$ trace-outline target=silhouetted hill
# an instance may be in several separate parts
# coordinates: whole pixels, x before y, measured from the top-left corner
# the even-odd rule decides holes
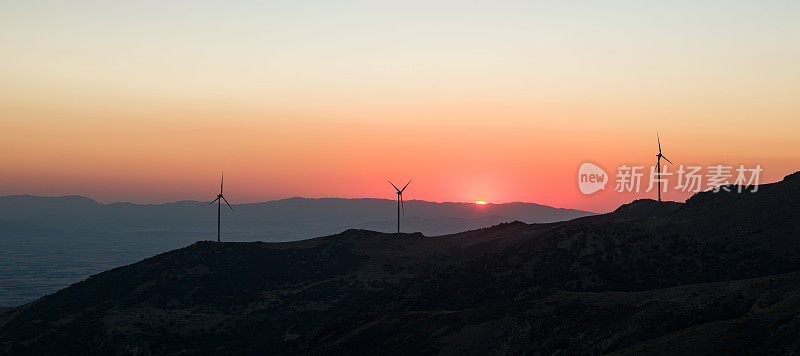
[[[800,179],[796,173],[775,184],[762,185],[757,193],[700,193],[683,204],[639,199],[611,213],[546,224],[509,223],[440,237],[352,230],[322,238],[288,243],[221,243],[201,242],[103,273],[0,315],[0,352],[85,354],[90,353],[144,354],[210,353],[237,354],[260,353],[363,354],[622,353],[788,353],[800,351],[800,192]]]
[[[518,223],[495,227],[492,237],[482,233],[465,233],[456,238],[431,239],[419,234],[387,234],[361,230],[350,230],[332,236],[290,243],[231,243],[199,242],[185,248],[156,256],[135,264],[107,271],[12,311],[0,321],[0,350],[22,352],[5,336],[34,341],[24,352],[51,353],[51,343],[63,344],[59,352],[132,353],[144,350],[155,353],[209,350],[216,348],[213,343],[226,343],[224,333],[237,333],[242,340],[229,340],[234,351],[248,350],[255,346],[269,350],[282,350],[283,343],[261,345],[257,340],[267,336],[281,341],[285,330],[292,325],[304,328],[314,324],[320,313],[360,300],[373,291],[396,285],[402,280],[431,271],[438,266],[467,261],[487,251],[503,248],[502,238],[516,235],[526,224]],[[41,322],[52,317],[62,321],[63,329],[42,332]],[[142,338],[158,338],[160,345],[135,341]]]
[[[87,198],[75,196],[63,197],[7,196],[0,199],[0,276],[4,276],[0,285],[0,305],[20,305],[84,279],[91,274],[184,246],[198,240],[216,240],[216,207],[205,202],[185,201],[155,205],[124,203],[101,204]],[[291,198],[270,202],[234,205],[236,213],[223,209],[223,241],[291,241],[334,234],[352,227],[386,232],[396,231],[396,206],[394,201],[379,199],[315,199]],[[408,216],[403,219],[402,231],[419,231],[429,235],[440,235],[490,226],[509,221],[544,222],[566,220],[591,213],[527,203],[493,204],[482,206],[470,203],[433,203],[421,201],[410,201],[405,204]]]

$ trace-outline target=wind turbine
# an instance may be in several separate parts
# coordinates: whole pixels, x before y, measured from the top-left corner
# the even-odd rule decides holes
[[[660,161],[662,158],[671,164],[674,164],[666,158],[662,153],[660,142],[660,138],[658,134],[657,132],[657,135],[658,145],[659,151],[657,155],[657,166],[658,174],[657,172],[658,178],[657,180],[658,184],[658,201],[661,202],[661,182],[660,178],[661,172],[660,165]]]
[[[402,195],[404,191],[411,182],[411,179],[402,189],[398,189],[390,180],[389,182],[394,188],[396,190],[397,196],[397,212],[398,216],[397,225],[397,232],[400,233],[400,218],[401,208],[403,212],[403,217],[404,215],[404,208],[403,199]]]
[[[221,178],[220,191],[219,195],[214,200],[209,203],[209,205],[213,204],[214,202],[218,202],[218,243],[221,241],[220,236],[221,216],[221,204],[223,200],[229,208],[234,211],[232,207],[228,202],[223,195],[223,191],[224,173],[223,173]]]

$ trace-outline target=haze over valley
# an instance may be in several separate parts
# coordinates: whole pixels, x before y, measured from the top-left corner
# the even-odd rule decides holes
[[[77,196],[55,197],[7,196],[0,199],[0,274],[7,277],[0,279],[0,306],[16,306],[60,289],[96,273],[191,244],[198,240],[216,240],[216,209],[206,202],[186,201],[155,205],[124,203],[100,204],[88,198]],[[223,211],[223,241],[291,241],[335,234],[351,228],[358,228],[387,232],[396,231],[395,201],[382,199],[315,199],[291,198],[282,200],[249,204],[233,204],[235,212]],[[444,235],[514,221],[536,223],[561,221],[593,213],[569,209],[559,209],[531,203],[516,203],[479,205],[472,203],[437,203],[412,200],[403,202],[408,215],[402,219],[402,232],[421,232],[427,236]]]

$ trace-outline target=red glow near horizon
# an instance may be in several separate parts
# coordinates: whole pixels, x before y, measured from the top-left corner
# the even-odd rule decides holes
[[[287,6],[290,2],[248,2],[247,6],[221,6],[204,1],[155,7],[148,2],[77,2],[75,11],[2,1],[4,55],[0,62],[0,194],[81,195],[103,202],[161,203],[182,200],[212,200],[218,192],[220,171],[226,171],[225,192],[231,203],[256,202],[292,197],[323,198],[397,198],[386,179],[404,183],[414,178],[403,198],[440,202],[525,202],[604,213],[635,199],[656,197],[655,192],[616,193],[613,180],[604,190],[585,196],[579,190],[576,173],[581,162],[594,162],[612,176],[619,165],[653,165],[658,151],[656,132],[660,135],[664,155],[677,164],[763,166],[762,183],[774,182],[800,169],[800,118],[798,68],[797,11],[787,11],[784,3],[720,7],[714,4],[632,4],[621,11],[610,11],[602,2],[587,2],[585,12],[557,2],[514,2],[464,6],[427,4],[424,17],[411,6],[387,6],[381,2]],[[692,193],[664,192],[663,200],[685,201]],[[248,14],[271,14],[276,22]]]

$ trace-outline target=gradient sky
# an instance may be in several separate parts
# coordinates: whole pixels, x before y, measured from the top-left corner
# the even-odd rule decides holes
[[[676,164],[762,164],[762,182],[777,180],[800,168],[800,1],[569,1],[533,2],[407,1],[381,4],[375,1],[2,1],[0,11],[0,194],[85,195],[100,201],[156,202],[213,199],[221,170],[226,170],[226,193],[232,202],[253,202],[288,197],[395,197],[386,179],[399,183],[414,177],[405,198],[438,201],[530,202],[604,212],[638,197],[655,196],[602,192],[588,197],[577,189],[577,168],[584,161],[595,162],[613,174],[619,164],[654,164],[657,130],[666,155]],[[664,199],[685,200],[687,194],[667,193]]]

